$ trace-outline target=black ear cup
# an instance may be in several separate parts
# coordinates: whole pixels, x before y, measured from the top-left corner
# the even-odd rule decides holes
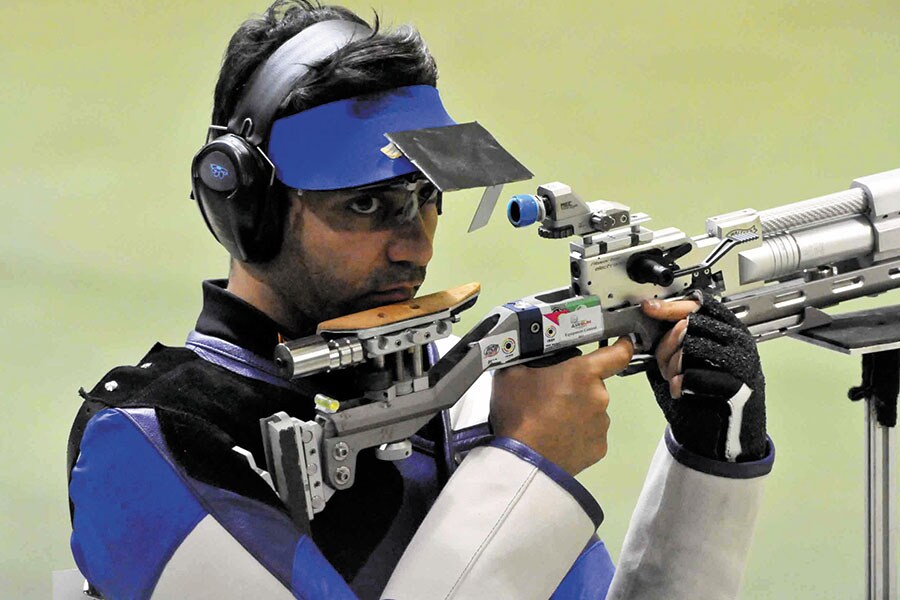
[[[273,185],[272,167],[259,151],[241,137],[228,133],[206,144],[192,160],[192,189],[206,223],[216,238],[234,258],[247,262],[263,262],[273,258],[280,248],[282,239],[282,226],[286,200],[281,186]]]
[[[252,75],[226,127],[214,124],[210,129],[216,133],[228,132],[208,142],[195,156],[192,163],[192,191],[209,229],[234,258],[247,262],[264,262],[274,258],[282,245],[283,227],[288,201],[285,187],[274,179],[274,168],[261,149],[280,105],[295,86],[309,70],[309,65],[328,57],[355,39],[363,39],[372,35],[372,30],[364,24],[342,20],[327,20],[310,25],[280,46]]]

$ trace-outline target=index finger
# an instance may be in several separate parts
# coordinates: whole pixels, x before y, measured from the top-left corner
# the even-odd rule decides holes
[[[621,337],[613,344],[609,346],[600,348],[582,357],[581,360],[589,361],[595,374],[603,380],[622,371],[627,367],[634,353],[634,347],[632,341],[627,337]]]
[[[641,307],[644,313],[650,317],[659,320],[676,322],[686,318],[686,317],[700,309],[700,303],[694,300],[683,300],[663,301],[652,299],[641,302]]]

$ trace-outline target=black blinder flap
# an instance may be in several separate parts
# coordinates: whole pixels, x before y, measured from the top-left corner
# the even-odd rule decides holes
[[[389,133],[385,134],[395,148],[408,159],[439,189],[444,192],[483,187],[487,188],[475,216],[470,231],[485,225],[499,196],[503,184],[531,179],[534,175],[504,148],[483,126],[476,122],[462,124]]]

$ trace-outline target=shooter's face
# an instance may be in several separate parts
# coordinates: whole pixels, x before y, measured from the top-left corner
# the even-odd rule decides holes
[[[320,192],[305,191],[291,199],[287,229],[282,252],[274,262],[273,283],[285,303],[306,317],[306,326],[313,326],[321,321],[386,304],[402,301],[413,297],[425,278],[426,267],[433,254],[433,240],[437,225],[439,196],[418,183],[417,189],[407,183],[402,186]],[[418,208],[411,208],[410,197]]]

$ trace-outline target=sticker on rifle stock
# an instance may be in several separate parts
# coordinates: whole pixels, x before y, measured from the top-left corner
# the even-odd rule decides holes
[[[603,311],[598,298],[591,296],[578,301],[574,301],[564,306],[553,306],[549,312],[543,315],[556,326],[554,334],[545,336],[545,351],[550,351],[562,346],[578,345],[598,340],[603,330]],[[548,329],[553,326],[548,325]]]
[[[556,325],[560,325],[560,320],[562,316],[585,308],[591,308],[596,306],[600,306],[600,299],[596,296],[586,296],[579,299],[551,306],[548,312],[542,315]]]
[[[481,350],[483,368],[486,369],[493,366],[505,363],[518,358],[518,336],[517,332],[509,332],[501,334],[487,337],[479,341],[478,344]]]

